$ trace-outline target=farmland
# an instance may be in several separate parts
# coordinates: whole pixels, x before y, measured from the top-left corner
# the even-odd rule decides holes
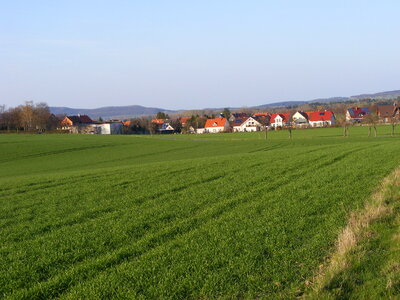
[[[383,178],[390,174],[400,163],[398,152],[400,141],[399,136],[390,136],[390,127],[380,126],[378,138],[367,137],[367,128],[351,128],[349,138],[342,138],[340,129],[332,128],[294,131],[292,140],[288,140],[287,131],[270,132],[266,141],[262,133],[155,136],[29,135],[0,135],[0,297],[38,299],[58,297],[67,299],[120,297],[141,298],[202,298],[216,297],[271,298],[300,296],[307,290],[306,280],[311,278],[332,250],[339,232],[346,224],[350,213],[363,206]]]

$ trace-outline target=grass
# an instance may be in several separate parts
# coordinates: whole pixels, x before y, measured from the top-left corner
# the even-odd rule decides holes
[[[397,154],[400,143],[398,136],[390,137],[390,127],[379,127],[380,138],[367,138],[367,128],[351,128],[349,138],[341,138],[341,130],[336,128],[293,131],[293,140],[288,139],[287,131],[271,132],[265,142],[262,133],[155,136],[26,135],[0,135],[0,296],[17,299],[130,297],[135,298],[257,298],[293,297],[302,295],[307,289],[306,282],[334,248],[336,239],[352,211],[364,206],[365,201],[378,185],[400,163]]]
[[[366,205],[362,210],[353,213],[347,226],[339,237],[336,250],[331,257],[328,265],[316,280],[314,289],[310,294],[311,298],[338,299],[361,298],[365,299],[370,298],[383,298],[388,299],[398,297],[400,293],[400,201],[400,167],[385,179],[379,190]]]

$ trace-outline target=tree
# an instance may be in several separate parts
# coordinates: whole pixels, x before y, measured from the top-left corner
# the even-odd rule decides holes
[[[229,109],[227,108],[226,107],[223,111],[223,114],[224,118],[229,119],[231,115],[231,113]]]
[[[268,126],[270,122],[270,116],[263,116],[259,117],[254,117],[261,125],[261,130],[264,130],[265,136],[264,136],[266,141],[268,138]]]
[[[8,132],[10,129],[14,129],[18,131],[21,127],[22,122],[21,119],[21,107],[14,107],[16,108],[9,109],[7,113],[6,114],[5,119]]]
[[[33,127],[37,129],[42,131],[46,129],[48,127],[51,115],[48,105],[45,103],[38,103],[33,107],[32,126]]]
[[[370,138],[371,134],[371,130],[373,127],[374,131],[374,136],[377,137],[377,126],[376,126],[379,120],[379,119],[378,115],[374,113],[370,113],[370,114],[365,115],[363,119],[363,123],[369,124],[368,125],[368,135]]]
[[[21,127],[25,129],[23,130],[26,131],[32,128],[33,118],[33,102],[31,101],[27,101],[25,104],[20,106],[20,119],[19,119]]]
[[[150,122],[148,126],[148,129],[151,135],[155,134],[155,132],[156,134],[159,128],[159,125],[157,123],[151,122]]]
[[[5,127],[4,114],[6,110],[5,109],[5,105],[0,105],[0,129],[1,129]]]
[[[180,121],[178,120],[180,119],[177,119],[173,120],[171,123],[170,121],[170,125],[174,128],[174,132],[177,133],[181,133],[182,129],[182,125]]]
[[[391,135],[394,136],[395,134],[395,128],[397,124],[397,120],[395,116],[394,116],[390,118],[390,122],[392,127],[392,130]]]
[[[156,119],[161,119],[166,120],[164,119],[169,119],[169,118],[168,114],[166,114],[163,112],[158,112],[156,115]]]

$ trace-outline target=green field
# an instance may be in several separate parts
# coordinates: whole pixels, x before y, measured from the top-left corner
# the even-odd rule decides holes
[[[286,131],[270,132],[266,142],[262,133],[150,136],[40,135],[0,135],[0,297],[20,299],[67,298],[93,299],[114,297],[145,298],[293,298],[307,291],[306,280],[310,279],[332,250],[337,236],[347,222],[350,212],[361,207],[382,180],[399,165],[400,136],[390,136],[391,127],[380,126],[378,138],[367,137],[367,127],[351,127],[348,139],[341,136],[341,128],[295,130],[291,141]]]

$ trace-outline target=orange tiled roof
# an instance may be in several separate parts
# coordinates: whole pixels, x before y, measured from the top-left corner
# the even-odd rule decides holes
[[[215,118],[213,119],[207,119],[205,126],[205,128],[220,127],[224,127],[227,121],[227,119],[225,118]]]

